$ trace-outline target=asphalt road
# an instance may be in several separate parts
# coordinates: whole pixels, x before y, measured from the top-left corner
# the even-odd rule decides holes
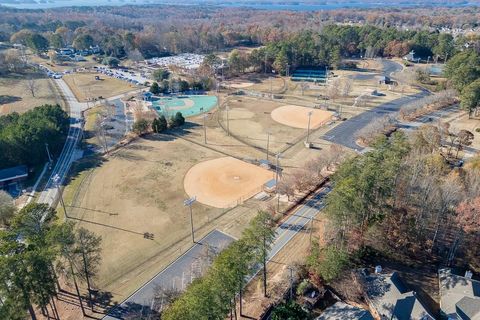
[[[192,246],[189,250],[178,258],[166,268],[145,284],[118,306],[111,310],[109,314],[102,319],[107,320],[124,319],[129,314],[141,311],[145,314],[149,314],[153,299],[155,295],[156,288],[160,287],[165,288],[174,288],[182,290],[196,278],[202,274],[203,269],[209,267],[203,262],[207,249],[219,252],[233,242],[233,238],[215,229],[205,237]]]
[[[81,112],[87,108],[87,104],[78,102],[78,101],[66,83],[61,79],[56,79],[55,81],[61,91],[66,102],[70,110],[70,126],[67,138],[61,153],[51,173],[48,181],[37,202],[52,205],[57,200],[58,194],[58,189],[57,185],[61,185],[63,183],[72,163],[75,159],[76,152],[78,152],[77,147],[78,142],[81,138],[82,134]]]
[[[308,223],[311,222],[324,206],[323,200],[331,189],[328,185],[322,188],[310,199],[276,229],[276,237],[268,255],[268,261],[270,261],[297,233],[303,231]]]
[[[403,104],[410,102],[414,99],[419,99],[429,94],[427,90],[420,93],[408,96],[405,96],[387,103],[382,104],[370,110],[360,114],[342,123],[326,133],[323,137],[323,139],[357,150],[361,150],[364,149],[356,144],[356,133],[374,120],[383,116],[397,112]],[[403,67],[398,63],[387,60],[382,60],[383,66],[384,66],[382,74],[387,76],[392,77],[392,73],[400,71]]]

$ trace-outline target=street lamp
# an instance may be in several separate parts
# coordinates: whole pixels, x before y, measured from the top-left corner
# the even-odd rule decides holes
[[[308,115],[308,120],[307,131],[306,144],[310,143],[309,142],[310,129],[311,117],[313,113],[313,111],[309,111],[307,115]]]
[[[190,209],[190,216],[191,228],[191,232],[192,242],[195,243],[194,235],[193,218],[192,206],[195,201],[196,201],[196,197],[194,197],[184,200],[184,206],[188,206]]]

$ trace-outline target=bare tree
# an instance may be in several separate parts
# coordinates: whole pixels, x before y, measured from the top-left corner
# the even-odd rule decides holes
[[[340,93],[343,98],[344,98],[348,97],[352,89],[353,85],[353,80],[350,78],[344,78],[342,81],[341,91]]]
[[[36,93],[38,89],[38,85],[37,81],[34,77],[30,77],[26,80],[25,85],[25,89],[27,90],[31,93],[32,97],[35,97],[35,93]]]

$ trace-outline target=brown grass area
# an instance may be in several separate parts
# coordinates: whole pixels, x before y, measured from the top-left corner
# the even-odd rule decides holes
[[[219,154],[212,151],[181,140],[171,142],[171,137],[158,138],[156,142],[153,138],[149,140],[142,139],[117,152],[100,166],[79,177],[83,181],[80,185],[74,181],[70,184],[77,187],[77,194],[68,215],[80,226],[85,227],[102,236],[103,261],[100,269],[97,286],[102,289],[112,291],[114,295],[122,296],[139,286],[143,282],[129,282],[130,278],[124,274],[137,268],[149,259],[154,257],[184,237],[188,237],[190,228],[188,213],[184,207],[183,202],[188,196],[183,189],[183,177],[190,167],[201,160],[218,158]],[[223,211],[197,203],[193,206],[195,223],[198,227],[212,219]],[[150,276],[159,271],[162,263],[147,271]],[[154,234],[154,240],[148,240],[143,237],[146,232]],[[67,186],[66,195],[67,200],[72,192]]]
[[[76,73],[74,74],[65,75],[63,78],[79,101],[86,102],[90,98],[97,99],[101,97],[103,98],[107,98],[129,92],[139,88],[124,81],[104,75],[95,73]],[[95,76],[100,76],[100,80],[95,80]]]
[[[201,162],[192,167],[187,173],[184,179],[184,187],[188,195],[192,197],[196,196],[198,202],[218,208],[227,208],[237,206],[237,200],[241,198],[246,199],[261,191],[263,184],[275,177],[273,172],[255,165],[230,157],[220,158]]]
[[[35,93],[35,97],[33,97],[26,87],[27,81],[23,75],[22,76],[10,77],[4,77],[0,78],[0,115],[4,115],[9,113],[16,112],[23,113],[37,106],[45,104],[52,104],[61,103],[57,98],[54,85],[50,79],[46,78],[35,80],[38,87]]]

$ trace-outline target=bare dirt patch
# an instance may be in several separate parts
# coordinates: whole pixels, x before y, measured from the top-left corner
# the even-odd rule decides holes
[[[65,75],[63,78],[79,101],[84,102],[88,101],[90,99],[98,99],[107,98],[129,92],[139,88],[124,81],[114,78],[94,73],[76,73],[74,74]],[[101,80],[95,80],[95,76],[99,76]]]
[[[187,173],[184,180],[184,186],[185,190],[189,196],[196,196],[198,202],[219,208],[224,208],[233,207],[237,205],[239,199],[245,200],[257,193],[260,192],[264,183],[273,178],[273,173],[270,171],[255,165],[230,157],[224,157],[216,159],[202,162],[192,167]]]
[[[310,128],[315,128],[320,126],[332,119],[333,112],[311,108],[304,107],[293,105],[286,105],[275,109],[272,111],[271,116],[273,120],[282,124],[292,127],[297,128],[301,128],[305,129],[308,127],[309,117],[308,113],[311,113],[310,122]]]

